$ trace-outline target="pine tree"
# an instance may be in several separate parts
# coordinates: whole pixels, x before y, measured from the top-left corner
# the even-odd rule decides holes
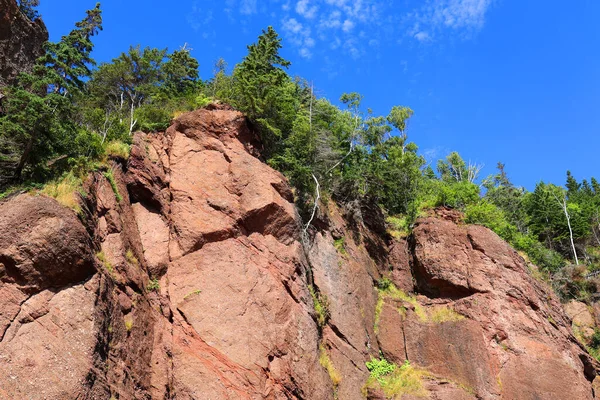
[[[14,171],[14,179],[18,180],[22,178],[23,171],[28,164],[39,173],[44,170],[44,162],[54,157],[63,157],[73,152],[75,143],[74,137],[78,134],[78,129],[74,122],[74,108],[72,100],[73,96],[84,88],[84,81],[90,74],[89,67],[95,63],[90,55],[93,48],[91,38],[102,29],[102,20],[99,2],[95,8],[86,12],[86,17],[76,24],[76,28],[56,43],[47,43],[45,47],[46,53],[37,62],[32,74],[21,74],[16,85],[9,87],[6,105],[6,113],[0,120],[0,130],[3,158],[10,160],[8,164]]]

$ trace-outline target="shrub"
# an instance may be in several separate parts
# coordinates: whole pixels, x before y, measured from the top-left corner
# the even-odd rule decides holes
[[[370,378],[375,378],[378,382],[382,383],[385,376],[389,375],[394,372],[397,366],[393,363],[389,363],[386,359],[382,358],[378,359],[371,357],[371,361],[366,362],[366,366],[370,373]]]
[[[408,237],[410,233],[410,229],[409,218],[406,216],[390,216],[385,219],[388,225],[388,233],[396,239],[400,239]]]
[[[163,131],[167,129],[171,123],[172,113],[169,108],[162,104],[147,104],[138,108],[135,112],[135,116],[138,121],[136,128],[145,132],[152,132]]]

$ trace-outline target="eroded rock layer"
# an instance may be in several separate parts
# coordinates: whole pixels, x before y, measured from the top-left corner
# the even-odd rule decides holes
[[[225,105],[213,105],[179,117],[165,133],[135,135],[130,160],[114,160],[109,171],[94,173],[87,181],[80,216],[43,196],[21,195],[0,203],[0,399],[58,399],[382,399],[391,394],[368,382],[367,360],[381,356],[399,366],[408,361],[418,372],[422,391],[401,397],[413,400],[416,393],[433,399],[592,399],[597,365],[574,337],[570,320],[550,290],[530,276],[525,260],[487,228],[463,225],[458,214],[445,209],[420,220],[408,239],[389,239],[378,207],[355,203],[340,207],[331,202],[322,205],[311,229],[304,236],[293,203],[293,194],[283,176],[266,165],[259,157],[260,144],[243,115]],[[568,309],[582,327],[590,319],[578,303]]]

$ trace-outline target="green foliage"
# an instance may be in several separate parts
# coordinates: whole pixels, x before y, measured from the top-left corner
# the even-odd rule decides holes
[[[128,263],[135,266],[139,266],[139,261],[131,249],[128,249],[126,252],[125,257]]]
[[[95,255],[102,264],[110,275],[113,276],[115,271],[113,266],[108,260],[104,252],[101,251]]]
[[[49,167],[55,166],[55,160],[76,158],[87,154],[90,150],[86,143],[81,147],[81,141],[72,139],[79,136],[81,130],[75,122],[76,109],[73,103],[74,98],[84,89],[86,79],[90,74],[90,66],[95,63],[90,56],[93,46],[91,39],[102,27],[101,12],[98,4],[94,9],[87,11],[87,17],[76,24],[76,28],[58,42],[46,42],[45,47],[45,55],[38,60],[32,74],[20,74],[17,84],[7,89],[7,98],[4,104],[4,115],[0,115],[0,154],[5,162],[1,164],[6,171],[0,171],[0,175],[12,174],[15,180],[19,181],[24,177],[39,180],[49,176]]]
[[[391,236],[397,239],[405,238],[409,236],[411,229],[411,225],[408,216],[403,216],[389,216],[386,218],[386,222],[388,225],[388,231]]]
[[[370,373],[370,377],[376,379],[379,383],[383,385],[385,383],[384,378],[389,375],[393,373],[396,369],[396,365],[387,361],[386,359],[382,358],[378,359],[371,357],[370,361],[366,362],[366,367]]]

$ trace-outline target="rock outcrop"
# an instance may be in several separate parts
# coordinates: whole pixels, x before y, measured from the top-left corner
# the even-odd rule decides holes
[[[42,20],[38,18],[34,21],[30,21],[20,10],[15,0],[0,0],[0,88],[5,85],[12,83],[19,73],[31,71],[36,59],[43,55],[43,50],[42,46],[48,39],[48,32]]]
[[[399,366],[408,361],[418,372],[419,392],[407,392],[403,400],[423,395],[433,399],[592,399],[597,364],[573,335],[571,321],[551,291],[530,276],[525,261],[488,228],[463,225],[459,214],[446,209],[419,220],[409,239],[389,239],[378,208],[362,204],[322,205],[311,229],[304,235],[293,202],[293,194],[284,177],[260,160],[260,143],[243,115],[224,105],[212,106],[180,116],[165,133],[136,133],[129,161],[113,161],[109,171],[94,173],[87,181],[80,216],[43,196],[21,195],[0,203],[0,398],[55,399],[384,399],[388,393],[369,381],[367,361],[381,356]],[[568,308],[582,326],[590,322],[579,304]]]

